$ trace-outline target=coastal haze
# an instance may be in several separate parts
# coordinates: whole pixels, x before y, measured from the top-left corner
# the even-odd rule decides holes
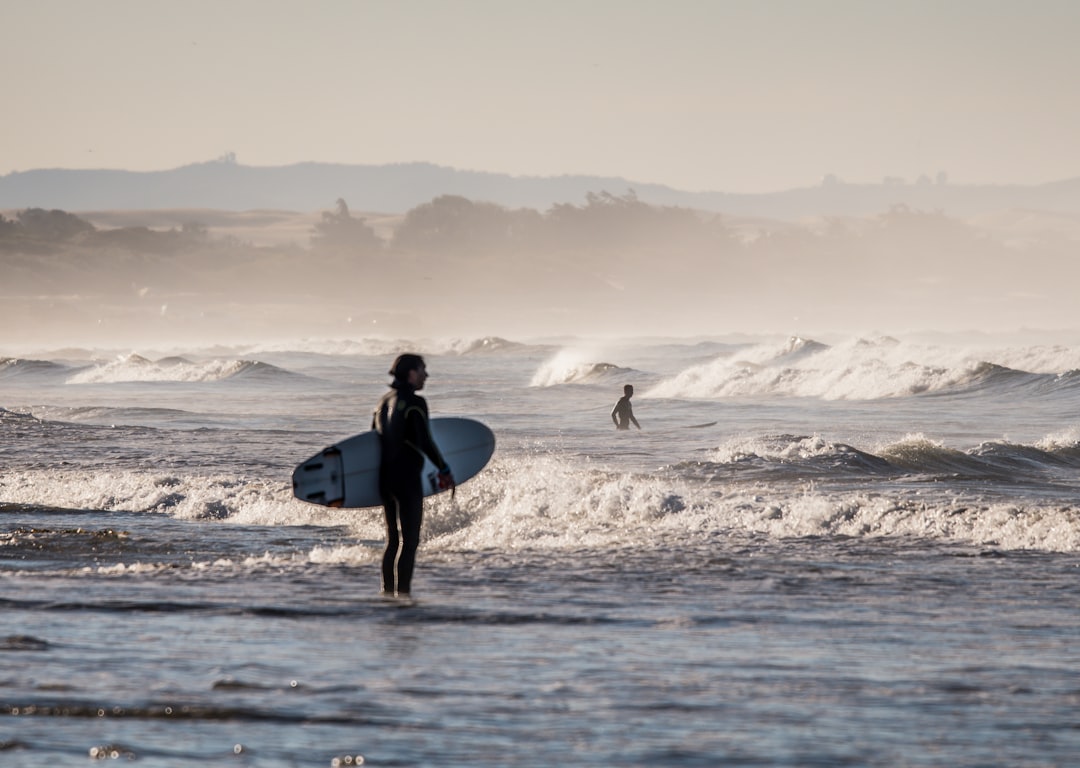
[[[713,336],[726,333],[837,334],[1070,329],[1076,325],[1067,286],[1075,284],[1080,201],[1075,135],[1080,135],[1080,100],[1060,75],[1076,69],[1077,7],[1065,2],[813,3],[553,3],[538,7],[492,3],[191,3],[180,7],[113,0],[91,5],[48,2],[7,7],[0,56],[21,75],[7,97],[0,182],[3,342],[8,345],[162,344],[325,336],[588,335]],[[61,224],[22,213],[37,208],[76,217]]]
[[[1077,326],[1071,297],[1080,267],[1073,255],[1080,240],[1080,180],[1036,186],[988,187],[933,183],[856,185],[833,181],[810,188],[766,195],[695,194],[618,179],[584,177],[528,178],[466,173],[426,165],[245,167],[228,158],[165,172],[135,173],[80,171],[29,172],[0,178],[0,201],[27,201],[0,214],[0,255],[5,267],[0,338],[12,351],[45,346],[155,345],[282,341],[313,337],[439,338],[496,335],[520,338],[650,336],[711,337],[732,334],[1012,333],[1023,329],[1060,340]],[[396,203],[379,210],[354,211],[351,200],[372,204],[383,188],[398,190]],[[323,210],[285,208],[297,199],[297,176],[307,197],[332,200]],[[201,207],[199,196],[228,198],[234,209]],[[117,208],[97,209],[93,202],[106,195]],[[139,207],[139,200],[157,200],[169,206]],[[66,198],[66,209],[50,207],[49,199]]]

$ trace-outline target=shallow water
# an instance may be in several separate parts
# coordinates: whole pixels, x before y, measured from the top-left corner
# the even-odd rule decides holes
[[[429,499],[414,602],[377,596],[382,535],[379,511],[325,510],[290,498],[291,467],[324,445],[366,428],[391,355],[381,342],[139,353],[138,357],[69,350],[0,362],[0,712],[0,753],[4,765],[66,764],[113,757],[148,765],[445,765],[1062,765],[1080,750],[1074,714],[1080,699],[1077,473],[1080,457],[1077,423],[1076,349],[853,340],[830,345],[802,341],[519,344],[492,340],[427,348],[432,414],[476,417],[495,429],[499,446],[490,466],[450,498]],[[615,433],[607,415],[625,383],[632,383],[642,432]]]

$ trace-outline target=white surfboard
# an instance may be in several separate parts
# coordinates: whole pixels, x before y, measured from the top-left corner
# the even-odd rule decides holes
[[[325,506],[354,508],[382,506],[378,485],[381,446],[376,432],[368,431],[346,439],[327,448],[297,466],[292,475],[294,495],[301,500]],[[475,420],[455,417],[438,417],[430,420],[432,436],[449,466],[458,485],[475,476],[489,461],[495,449],[495,436],[487,426]],[[425,497],[439,492],[437,467],[426,456],[421,478]]]

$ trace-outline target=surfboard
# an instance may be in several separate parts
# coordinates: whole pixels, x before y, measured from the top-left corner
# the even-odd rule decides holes
[[[294,496],[300,500],[324,506],[356,508],[382,506],[378,485],[381,446],[377,432],[369,431],[351,437],[326,448],[297,466],[292,475]],[[486,425],[471,419],[456,417],[438,417],[430,420],[432,435],[454,476],[456,484],[460,485],[480,472],[494,454],[495,436]],[[440,492],[437,467],[426,457],[421,474],[424,497]]]

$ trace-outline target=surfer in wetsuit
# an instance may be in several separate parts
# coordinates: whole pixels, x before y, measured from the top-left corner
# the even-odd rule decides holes
[[[632,385],[628,384],[624,386],[624,393],[623,397],[619,399],[611,413],[611,417],[615,425],[618,430],[628,430],[631,422],[640,430],[640,425],[634,416],[630,400],[633,394],[634,390]]]
[[[390,390],[381,400],[373,415],[372,428],[380,435],[381,455],[379,482],[387,526],[387,541],[382,563],[382,593],[388,595],[409,597],[421,527],[423,495],[421,475],[425,455],[438,467],[440,488],[454,488],[455,484],[450,468],[442,456],[430,433],[428,405],[416,392],[422,389],[428,376],[423,358],[414,354],[402,354],[395,361],[389,372],[394,378]]]

